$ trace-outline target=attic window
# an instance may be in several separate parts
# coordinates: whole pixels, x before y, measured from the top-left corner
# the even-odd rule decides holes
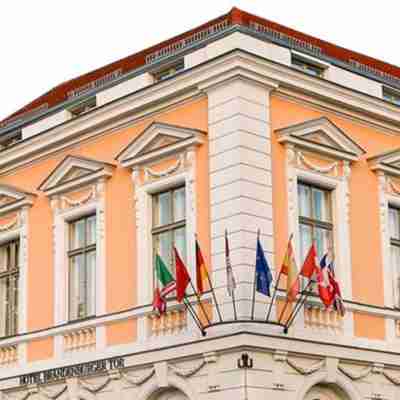
[[[393,89],[383,86],[383,91],[382,93],[383,99],[397,105],[400,105],[400,91],[397,91]]]
[[[70,113],[75,117],[83,114],[87,112],[96,107],[96,97],[93,97],[78,103],[73,106],[69,109]]]
[[[154,72],[153,75],[154,79],[156,82],[164,80],[174,75],[180,71],[184,69],[184,60],[182,59],[172,64],[167,65],[169,66],[164,66],[163,68]]]
[[[17,143],[22,140],[22,132],[21,130],[17,130],[0,136],[0,150],[6,149],[7,148]]]
[[[318,64],[308,59],[300,57],[297,55],[293,55],[292,53],[292,66],[310,75],[319,77],[323,77],[324,71],[325,70],[324,66]]]

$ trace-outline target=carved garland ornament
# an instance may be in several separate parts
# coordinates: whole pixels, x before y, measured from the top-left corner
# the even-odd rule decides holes
[[[298,154],[298,161],[308,168],[316,172],[325,174],[330,172],[333,171],[335,172],[335,176],[337,173],[338,162],[334,162],[331,164],[324,167],[323,166],[319,166],[313,163],[305,157],[303,153],[299,151]]]
[[[63,385],[61,389],[57,391],[52,392],[47,389],[44,389],[42,386],[40,389],[40,393],[45,397],[49,399],[56,399],[62,395],[67,389],[68,388],[67,385]]]
[[[13,220],[6,224],[2,225],[0,225],[0,232],[3,232],[9,230],[18,224],[20,220],[19,215],[17,215]]]
[[[155,369],[154,366],[151,370],[141,376],[131,376],[124,373],[122,374],[122,378],[127,382],[132,385],[136,386],[140,385],[144,383],[152,377],[155,373]]]
[[[175,173],[180,169],[183,164],[183,157],[180,157],[180,158],[175,164],[164,170],[159,172],[155,171],[149,167],[145,167],[144,169],[146,176],[149,176],[153,178],[159,178],[166,177]]]
[[[74,200],[69,198],[66,196],[62,196],[61,198],[68,206],[73,207],[80,206],[86,203],[93,198],[93,200],[96,196],[96,191],[94,187],[93,187],[91,191],[87,194],[78,199]]]
[[[374,367],[368,366],[364,368],[359,372],[356,373],[349,369],[339,364],[338,368],[342,373],[348,377],[353,380],[358,380],[366,377],[372,372],[373,368]]]
[[[91,393],[96,393],[100,391],[106,387],[112,380],[111,378],[107,377],[103,382],[97,385],[94,385],[84,380],[80,380],[79,382],[83,389],[85,389]]]
[[[183,369],[173,365],[169,365],[169,366],[173,372],[177,375],[181,377],[189,377],[193,375],[199,371],[207,364],[205,360],[203,360],[197,365],[191,368]]]
[[[293,360],[287,358],[286,363],[299,373],[303,375],[309,375],[321,369],[325,364],[325,360],[322,360],[318,361],[310,366],[305,367],[300,365]]]
[[[395,193],[398,195],[400,195],[400,188],[390,179],[388,179],[388,182],[390,187],[393,191]]]

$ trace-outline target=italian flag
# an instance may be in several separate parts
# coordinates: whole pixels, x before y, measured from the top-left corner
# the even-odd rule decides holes
[[[154,293],[153,309],[158,310],[159,313],[162,314],[166,311],[166,301],[165,297],[170,293],[176,290],[176,283],[171,273],[160,256],[157,253],[156,257],[155,266],[157,282],[158,283]]]

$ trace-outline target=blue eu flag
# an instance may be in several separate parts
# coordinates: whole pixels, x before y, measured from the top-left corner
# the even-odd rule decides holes
[[[256,290],[261,293],[267,296],[270,296],[270,286],[273,278],[267,261],[265,257],[263,249],[258,237],[257,242],[256,267]]]

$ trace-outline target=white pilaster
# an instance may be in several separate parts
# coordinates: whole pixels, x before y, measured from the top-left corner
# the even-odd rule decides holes
[[[255,263],[257,230],[261,229],[261,237],[267,259],[271,266],[274,266],[272,204],[271,159],[269,103],[269,95],[271,88],[252,80],[238,76],[207,89],[209,113],[209,139],[211,235],[211,245],[213,276],[220,304],[227,303],[223,309],[224,319],[233,318],[231,300],[227,297],[224,237],[224,230],[228,230],[232,266],[237,284],[236,297],[238,319],[249,318],[250,314]],[[265,312],[265,308],[260,306],[258,312]],[[262,301],[264,296],[259,296],[256,301]]]

